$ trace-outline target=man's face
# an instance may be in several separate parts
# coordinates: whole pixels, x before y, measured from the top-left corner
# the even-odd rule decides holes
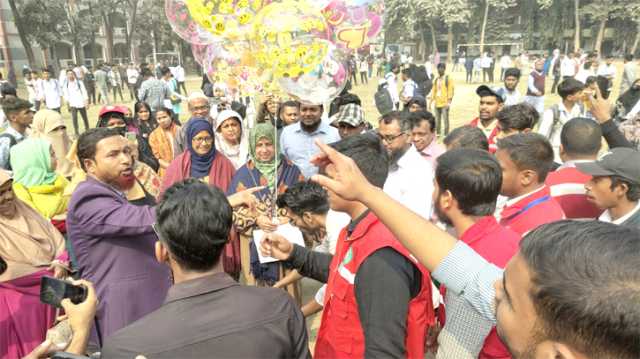
[[[606,58],[606,63],[608,66],[612,65],[613,61],[613,59],[609,58],[607,60]]]
[[[356,126],[352,126],[351,124],[344,122],[339,122],[338,124],[338,128],[339,134],[341,138],[342,139],[362,133],[363,125]]]
[[[33,111],[30,110],[32,109],[22,109],[16,113],[11,116],[10,117],[11,120],[20,126],[24,127],[28,127],[32,124],[34,115]]]
[[[437,68],[438,73],[440,76],[444,76],[445,72],[445,68],[439,67],[438,66],[438,70]]]
[[[388,124],[380,120],[378,132],[381,139],[390,157],[398,157],[397,154],[402,154],[411,146],[411,135],[401,131],[398,121],[392,121]]]
[[[519,78],[514,76],[507,76],[509,77],[505,77],[504,84],[506,89],[510,91],[514,91],[516,88],[518,84],[519,80]]]
[[[479,112],[479,116],[480,120],[486,121],[494,119],[497,113],[501,110],[503,105],[499,102],[495,96],[484,96],[480,98]]]
[[[511,159],[507,151],[503,150],[498,150],[496,153],[496,157],[500,164],[502,170],[503,178],[501,190],[500,192],[503,196],[512,197],[516,196],[519,192],[520,186],[520,171],[515,164]]]
[[[434,189],[432,195],[432,201],[434,204],[434,210],[437,217],[441,222],[449,226],[453,226],[452,222],[445,212],[446,212],[443,204],[446,200],[442,194],[439,186],[435,178],[433,182],[434,184]]]
[[[499,336],[515,359],[548,358],[550,346],[535,337],[539,336],[539,329],[535,327],[539,319],[530,294],[533,290],[531,272],[527,264],[519,253],[510,260],[505,269],[503,278],[495,282],[495,313],[497,323],[496,328]]]
[[[43,72],[43,78],[44,80],[48,80],[50,77],[50,73],[48,71],[44,71],[46,72]]]
[[[517,134],[531,132],[527,129],[523,130],[525,131],[520,131],[516,129],[511,128],[509,129],[504,129],[501,125],[499,121],[496,126],[499,130],[499,131],[496,137],[499,139],[501,139]]]
[[[11,218],[15,216],[17,210],[16,207],[16,197],[12,187],[13,182],[14,181],[10,180],[0,186],[0,217]]]
[[[537,60],[535,64],[535,69],[540,72],[541,71],[544,69],[544,61],[540,60]]]
[[[323,216],[310,212],[305,212],[299,215],[287,208],[286,215],[290,219],[290,224],[300,229],[304,233],[312,234],[322,230],[326,230],[326,224]]]
[[[349,206],[349,202],[344,200],[329,188],[325,188],[327,192],[329,204],[331,209],[335,211],[341,212],[345,212]],[[333,180],[336,176],[337,172],[333,164],[330,164],[325,167],[320,168],[320,174],[325,175]]]
[[[408,111],[411,113],[412,113],[425,110],[420,104],[413,102],[409,107]]]
[[[619,203],[623,196],[626,196],[625,192],[622,190],[621,186],[617,186],[612,191],[611,186],[612,181],[610,177],[598,176],[599,177],[594,177],[585,184],[585,188],[588,201],[594,203],[599,209],[605,210],[614,207]]]
[[[189,104],[189,109],[193,118],[206,118],[209,116],[210,106],[208,100],[203,98],[198,98],[193,100]]]
[[[281,116],[282,116],[281,120],[286,124],[284,125],[290,125],[296,123],[298,120],[299,115],[299,111],[297,107],[293,106],[291,107],[287,106],[283,108]]]
[[[429,121],[424,120],[419,123],[419,125],[412,128],[412,141],[414,145],[418,151],[422,151],[433,142],[435,138],[435,134],[432,129],[430,125]]]
[[[123,136],[113,136],[100,140],[96,145],[96,153],[94,159],[85,159],[84,165],[88,173],[92,175],[99,180],[114,187],[122,191],[130,189],[133,185],[135,181],[135,177],[133,173],[133,162],[132,151],[129,143]]]
[[[322,106],[316,105],[301,105],[300,114],[300,120],[304,126],[308,127],[312,127],[320,123],[323,110]]]

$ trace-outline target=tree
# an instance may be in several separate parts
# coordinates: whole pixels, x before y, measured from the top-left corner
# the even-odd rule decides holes
[[[492,7],[498,10],[504,10],[511,7],[517,5],[517,0],[484,0],[484,11],[483,20],[481,28],[480,39],[480,43],[479,50],[481,55],[484,51],[484,49],[486,30],[490,8]]]
[[[617,0],[597,0],[599,1],[594,1],[584,6],[581,12],[588,18],[596,22],[598,27],[597,35],[594,47],[595,51],[601,52],[602,44],[606,28],[607,22],[613,14],[617,12],[626,5],[632,5],[630,4],[625,4],[625,1]]]
[[[454,25],[467,23],[471,16],[471,5],[468,0],[440,0],[438,4],[438,12],[447,27],[447,62],[452,63],[453,59],[453,29]]]
[[[581,37],[580,32],[581,32],[580,19],[580,0],[574,0],[574,15],[575,25],[574,52],[577,52],[580,48],[580,41]]]
[[[638,48],[640,41],[640,2],[635,1],[631,1],[618,7],[613,15],[616,18],[628,21],[634,26],[635,30],[635,37],[631,48],[629,52],[635,54]]]
[[[28,62],[30,66],[35,66],[35,58],[31,44],[29,41],[27,27],[28,29],[28,23],[24,22],[22,18],[23,12],[19,11],[18,6],[15,0],[8,0],[9,5],[11,9],[14,20],[15,25],[22,45],[26,53]]]

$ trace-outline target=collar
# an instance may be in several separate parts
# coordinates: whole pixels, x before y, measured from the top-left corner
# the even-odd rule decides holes
[[[478,128],[482,130],[484,133],[489,132],[490,129],[492,133],[497,127],[498,120],[494,118],[492,122],[487,126],[485,127],[482,122],[482,121],[478,116],[476,123]]]
[[[523,195],[507,200],[505,208],[510,207],[521,204],[520,202],[523,202],[523,205],[538,198],[538,197],[542,197],[549,192],[548,188],[545,186],[543,186],[538,189]]]
[[[371,226],[379,221],[377,217],[370,210],[366,210],[361,216],[355,219],[350,222],[346,229],[347,233],[346,241],[354,241],[359,239],[363,237],[368,231]]]
[[[575,104],[570,112],[565,106],[562,100],[558,104],[558,108],[559,112],[563,112],[570,115],[574,114],[574,111],[576,111],[579,116],[580,113],[580,104],[578,103]]]
[[[496,232],[496,230],[499,225],[495,217],[493,216],[487,216],[481,218],[477,221],[460,236],[460,240],[466,244],[471,245],[476,241],[482,238],[484,238],[490,233]]]
[[[576,166],[576,164],[583,163],[588,163],[596,161],[594,160],[571,160],[563,163],[556,171],[559,170],[567,168],[575,168]]]
[[[606,210],[599,218],[600,221],[604,222],[613,223],[611,224],[621,225],[632,217],[640,211],[640,202],[638,202],[638,203],[634,208],[633,210],[621,217],[613,221],[609,210]]]
[[[7,125],[5,131],[5,133],[11,134],[16,140],[17,141],[21,141],[25,136],[12,127],[9,123],[9,121],[7,118]]]
[[[438,155],[439,145],[434,136],[434,138],[431,143],[420,152],[420,153],[429,157],[437,156]]]
[[[218,273],[187,281],[173,285],[169,290],[166,298],[164,304],[166,304],[188,298],[226,289],[235,286],[239,286],[239,283],[236,282],[225,273]]]
[[[416,156],[420,157],[420,156],[417,150],[414,145],[411,145],[410,147],[401,158],[397,161],[398,168],[410,167],[414,164],[413,163],[412,159],[416,157]]]
[[[302,129],[299,121],[295,124],[293,124],[297,127],[295,128],[294,132],[309,134],[307,135],[312,136],[319,133],[326,134],[327,132],[327,125],[321,120],[320,124],[316,130],[314,132],[310,133],[307,132]]]
[[[126,195],[123,191],[118,190],[111,186],[99,180],[88,174],[86,174],[86,181],[92,182],[106,188],[122,198],[126,199]]]

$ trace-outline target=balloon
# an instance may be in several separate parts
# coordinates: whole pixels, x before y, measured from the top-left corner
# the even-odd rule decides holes
[[[257,14],[271,0],[184,0],[194,21],[215,36],[220,38],[233,39],[242,38],[250,30],[252,22]]]
[[[261,91],[265,85],[271,80],[271,73],[265,69],[261,69],[256,66],[256,61],[252,54],[252,49],[248,41],[232,41],[228,40],[223,42],[214,44],[209,46],[203,66],[206,73],[212,83],[225,83],[229,89],[236,89],[241,91],[245,95],[253,95]]]
[[[378,35],[382,28],[383,21],[382,17],[384,13],[384,3],[380,0],[332,0],[323,8],[322,12],[332,30],[333,35],[332,40],[337,46],[352,50],[356,50],[368,44]]]
[[[202,45],[192,44],[191,49],[192,47],[192,53],[194,57],[194,58],[198,64],[202,65],[204,64],[208,54],[209,49],[210,45]]]
[[[165,0],[165,13],[173,31],[186,41],[193,44],[204,45],[213,43],[217,40],[212,34],[201,27],[193,21],[183,0]]]
[[[319,10],[315,8],[305,1],[284,0],[278,3],[272,3],[261,10],[255,20],[251,39],[254,46],[254,55],[257,60],[258,67],[272,69],[275,78],[287,77],[295,77],[313,71],[326,55],[328,50],[330,32],[325,20]]]
[[[349,77],[349,68],[348,63],[349,51],[326,41],[328,50],[327,54],[319,64],[315,66],[314,70],[296,77],[292,76],[286,76],[278,79],[278,82],[283,91],[300,101],[317,104],[321,104],[329,101],[336,97],[344,89]]]

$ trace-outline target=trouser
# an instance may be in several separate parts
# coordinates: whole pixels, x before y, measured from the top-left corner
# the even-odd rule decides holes
[[[55,111],[61,114],[61,108],[59,107],[57,108],[49,108],[49,110]]]
[[[528,103],[534,107],[541,117],[544,111],[544,96],[533,96],[527,95],[529,96],[525,96],[524,102]]]
[[[189,94],[188,93],[186,88],[185,83],[183,80],[182,82],[178,82],[177,91],[180,95],[181,93],[181,89],[183,90],[185,95]]]
[[[372,78],[373,74],[373,67],[369,67],[368,72],[368,77],[371,78]]]
[[[489,80],[492,84],[494,81],[494,79],[495,69],[493,66],[489,68]]]
[[[114,99],[114,101],[117,101],[117,94],[119,93],[121,100],[121,101],[125,101],[124,100],[121,87],[118,85],[112,87]]]
[[[436,119],[436,129],[438,134],[445,136],[449,134],[449,129],[450,125],[449,120],[449,106],[443,107],[436,107],[434,112]],[[444,132],[442,129],[442,125],[444,122]]]
[[[246,282],[246,285],[251,286],[256,286],[256,280],[251,272],[250,249],[250,243],[253,238],[249,236],[240,235],[240,241],[241,269]]]
[[[367,73],[365,72],[360,72],[360,79],[362,84],[368,84],[368,82]]]
[[[467,83],[471,83],[473,80],[473,70],[471,69],[466,68],[466,81]]]
[[[80,108],[71,107],[70,110],[72,118],[72,122],[74,127],[75,135],[79,136],[78,116],[78,112],[79,112],[83,120],[85,131],[89,129],[89,126],[87,112],[86,107]]]
[[[483,71],[482,76],[483,82],[487,82],[487,80],[490,80],[490,68],[483,68],[482,71]]]
[[[506,69],[507,68],[501,68],[501,72],[500,79],[502,81],[504,81],[504,76]]]
[[[34,100],[33,104],[36,111],[36,112],[39,111],[41,105],[41,101],[38,100]]]
[[[87,87],[87,91],[88,99],[90,104],[97,104],[96,97],[96,92],[95,87]]]
[[[137,99],[135,88],[135,84],[128,83],[127,86],[129,91],[130,99],[132,100]]]
[[[551,89],[551,93],[555,93],[561,77],[558,75],[556,76],[554,76],[554,81]]]
[[[352,71],[351,74],[351,79],[353,83],[353,85],[357,85],[357,76],[356,71]]]
[[[102,104],[109,105],[111,102],[109,98],[108,88],[104,87],[98,87],[98,102],[100,102]]]
[[[377,67],[377,77],[381,77],[385,74],[383,74],[383,69],[384,69],[382,65],[378,66]]]

